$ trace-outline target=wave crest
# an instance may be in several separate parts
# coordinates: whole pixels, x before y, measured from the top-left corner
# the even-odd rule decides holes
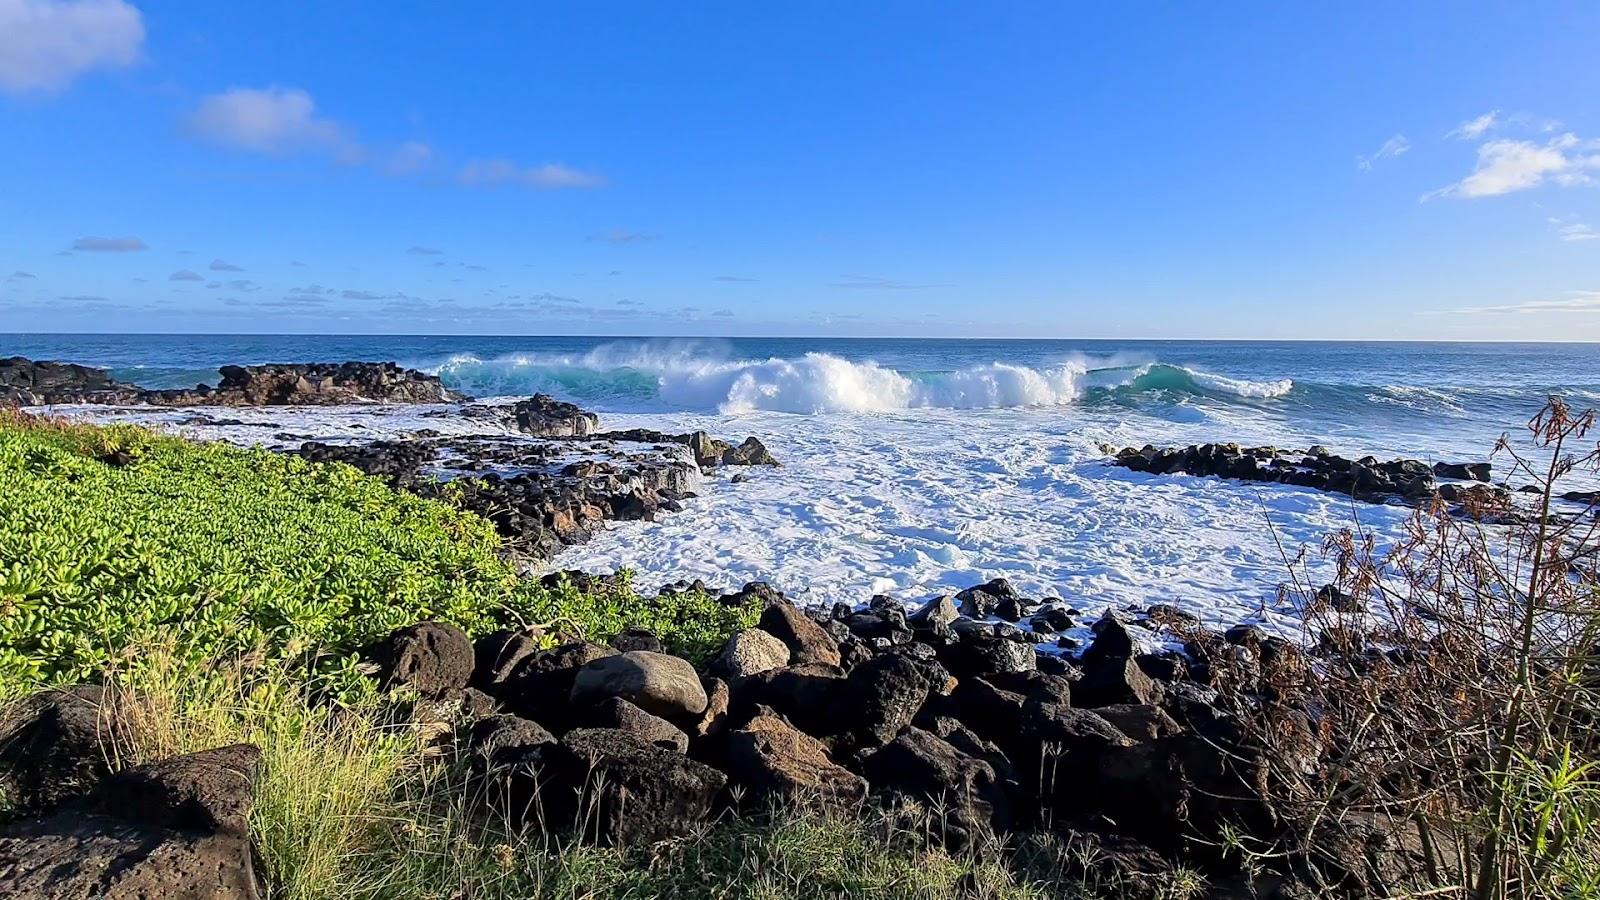
[[[1162,363],[1133,366],[1070,360],[1041,368],[999,361],[943,372],[903,372],[872,361],[854,361],[823,352],[758,360],[728,358],[726,346],[717,342],[679,341],[604,345],[584,354],[516,354],[489,360],[460,354],[433,368],[449,385],[477,395],[511,395],[543,391],[595,405],[711,410],[729,414],[769,411],[808,414],[840,412],[869,413],[922,408],[970,409],[1056,406],[1157,393],[1250,400],[1281,398],[1293,388],[1292,381],[1247,381]]]

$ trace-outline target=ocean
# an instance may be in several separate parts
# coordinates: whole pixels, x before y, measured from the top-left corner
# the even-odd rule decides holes
[[[448,385],[479,397],[520,397],[542,391],[598,411],[604,428],[703,429],[730,439],[759,436],[785,465],[736,483],[724,476],[708,479],[700,498],[659,522],[614,524],[593,542],[561,553],[554,566],[595,571],[631,567],[643,587],[695,577],[719,588],[766,579],[804,603],[861,602],[883,592],[910,602],[1003,575],[1033,595],[1060,596],[1084,611],[1172,602],[1220,625],[1247,620],[1293,631],[1297,610],[1278,595],[1288,571],[1285,557],[1335,529],[1359,524],[1387,542],[1401,534],[1409,509],[1366,505],[1306,489],[1179,476],[1151,476],[1108,466],[1097,445],[1181,445],[1222,440],[1300,448],[1318,442],[1343,455],[1405,456],[1431,461],[1485,461],[1502,433],[1515,435],[1552,392],[1581,407],[1600,405],[1600,344],[1556,344],[859,339],[679,339],[586,337],[0,335],[0,354],[94,364],[148,388],[214,382],[221,363],[388,360],[439,374]],[[228,415],[318,437],[377,437],[440,424],[409,409],[263,410]],[[262,427],[184,427],[181,413],[76,409],[75,414],[150,422],[212,439],[262,440]]]

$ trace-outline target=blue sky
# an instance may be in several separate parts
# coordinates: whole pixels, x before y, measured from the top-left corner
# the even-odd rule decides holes
[[[527,4],[187,3],[146,0],[0,0],[0,331],[313,332],[1034,336],[1192,338],[1600,339],[1600,4],[1240,4],[890,3]]]

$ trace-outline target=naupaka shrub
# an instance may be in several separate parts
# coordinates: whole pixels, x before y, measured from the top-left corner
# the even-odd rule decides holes
[[[519,576],[490,524],[470,512],[401,492],[346,465],[313,463],[265,450],[189,441],[130,426],[93,426],[0,410],[0,694],[40,683],[85,680],[123,663],[126,649],[144,638],[161,637],[195,660],[252,652],[315,659],[321,669],[351,665],[351,652],[394,629],[426,618],[452,621],[474,634],[509,625],[552,621],[597,640],[631,626],[655,629],[675,652],[698,658],[752,618],[752,609],[731,609],[700,593],[642,599],[627,588],[585,594],[568,585],[550,590]]]

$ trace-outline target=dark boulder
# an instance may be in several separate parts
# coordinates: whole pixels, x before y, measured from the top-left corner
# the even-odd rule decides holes
[[[615,729],[627,732],[652,745],[680,753],[687,753],[689,745],[689,735],[663,718],[650,714],[622,697],[609,697],[584,716],[586,727]]]
[[[953,629],[955,639],[950,643],[936,648],[940,661],[957,679],[986,674],[1030,671],[1037,667],[1035,646],[1026,634],[1010,625],[996,625],[960,620]]]
[[[646,742],[627,732],[614,729],[577,729],[564,736],[546,755],[548,780],[544,794],[547,822],[558,827],[575,827],[582,838],[606,844],[642,844],[680,836],[708,820],[715,801],[726,782],[726,776],[705,764]]]
[[[807,732],[814,734],[829,734],[833,728],[828,716],[838,691],[843,690],[844,674],[838,667],[819,664],[809,664],[766,671],[730,684],[731,694],[730,715],[735,722],[748,721],[759,706],[769,707]]]
[[[493,693],[496,688],[510,677],[525,659],[539,650],[539,644],[535,636],[525,632],[502,629],[479,638],[473,643],[474,655],[474,669],[470,684],[474,687]]]
[[[799,609],[785,602],[768,605],[759,619],[758,628],[777,638],[790,648],[791,664],[798,665],[815,663],[837,666],[841,660],[838,643],[823,627]]]
[[[1095,708],[1094,713],[1107,721],[1124,734],[1136,741],[1151,741],[1177,733],[1182,727],[1159,706],[1130,704],[1118,704]]]
[[[587,663],[578,670],[572,685],[571,702],[576,707],[598,703],[608,698],[621,697],[647,712],[673,720],[688,720],[702,713],[708,704],[708,698],[692,665],[679,657],[647,651],[630,651],[617,655],[603,657]]]
[[[988,763],[963,753],[948,742],[927,731],[912,727],[862,760],[862,771],[874,789],[891,791],[928,804],[945,813],[946,839],[957,845],[970,844],[992,828],[1005,829],[1011,822],[1011,805],[1002,782]]]
[[[736,447],[731,447],[723,451],[720,460],[721,465],[750,466],[778,466],[779,462],[757,437],[752,436],[746,438],[744,442]]]
[[[0,723],[0,791],[17,812],[35,816],[49,811],[68,800],[85,795],[100,785],[111,772],[108,760],[120,738],[126,736],[117,708],[116,694],[97,686],[80,686],[66,689],[44,691],[19,703]]]
[[[22,821],[0,829],[0,896],[44,900],[103,898],[110,900],[256,900],[261,896],[247,820],[260,756],[255,747],[237,746],[197,753],[131,769],[112,777],[96,795],[48,818]]]
[[[556,438],[569,437],[584,437],[598,431],[598,415],[583,410],[574,404],[557,400],[545,394],[536,394],[531,399],[519,401],[512,405],[509,411],[517,431],[534,436]]]
[[[473,768],[480,772],[490,772],[513,768],[529,767],[538,763],[544,750],[555,742],[554,736],[537,722],[512,715],[497,715],[480,720],[473,725],[469,734],[468,747]]]
[[[1120,704],[1157,704],[1161,697],[1161,686],[1143,670],[1136,659],[1129,657],[1097,657],[1090,659],[1086,653],[1081,679],[1073,686],[1073,695],[1078,705],[1091,708]]]
[[[573,684],[580,668],[592,661],[618,654],[612,647],[587,642],[577,641],[529,655],[519,663],[512,675],[499,685],[497,695],[510,711],[527,718],[546,723],[559,731],[571,725],[570,700]]]
[[[724,753],[726,770],[735,783],[749,789],[754,804],[764,804],[775,800],[788,803],[812,801],[853,802],[865,798],[867,786],[865,781],[833,761],[822,742],[800,731],[769,709],[761,708],[747,724],[727,735]]]
[[[473,643],[462,630],[448,623],[424,622],[395,631],[371,652],[373,659],[380,669],[380,680],[386,689],[411,688],[426,698],[437,699],[455,696],[466,687],[474,672],[475,654]]]
[[[889,741],[913,720],[930,693],[929,669],[898,653],[885,653],[860,664],[846,677],[844,685],[835,693],[829,716],[833,726],[829,734],[839,735],[850,748],[876,747]]]
[[[665,647],[660,637],[650,630],[641,628],[627,628],[610,639],[607,644],[620,652],[640,650],[656,653],[665,653]]]

